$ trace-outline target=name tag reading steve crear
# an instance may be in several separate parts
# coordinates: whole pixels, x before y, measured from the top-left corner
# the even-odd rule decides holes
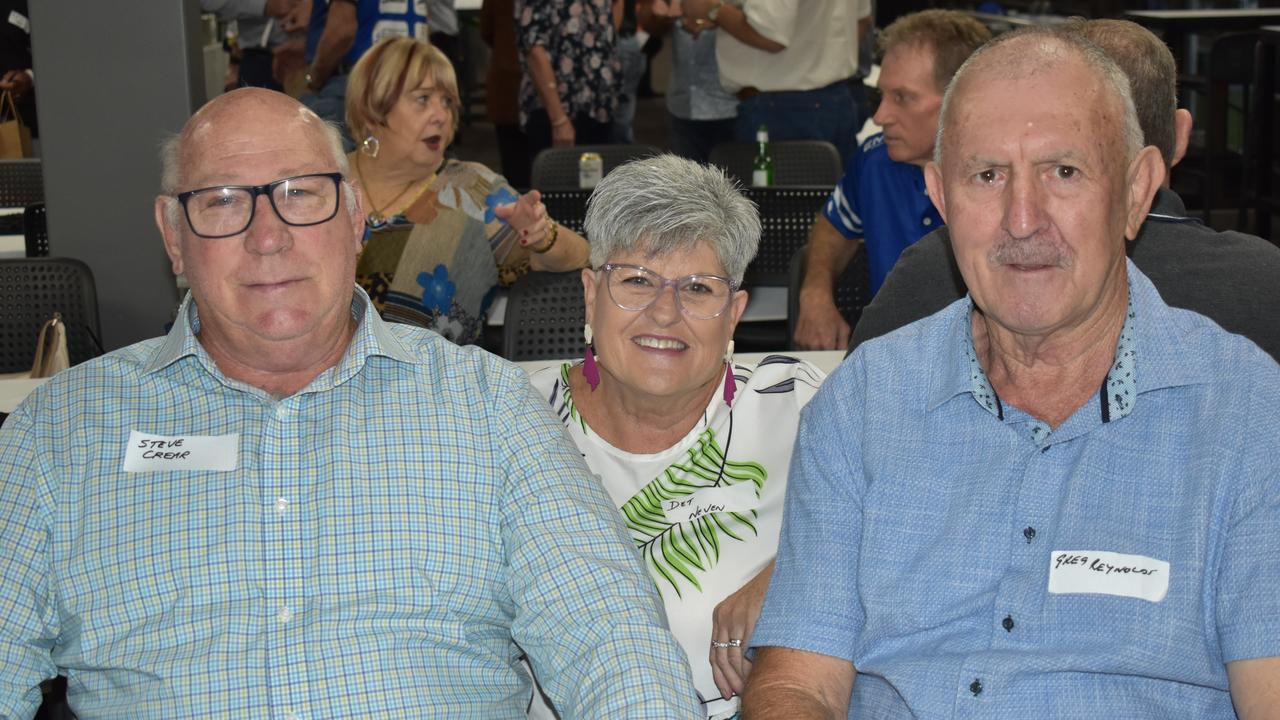
[[[1170,577],[1170,566],[1168,562],[1144,556],[1101,551],[1079,550],[1055,550],[1050,556],[1048,591],[1055,594],[1103,594],[1137,598],[1156,603],[1162,601],[1167,594]]]
[[[126,473],[185,470],[226,471],[236,470],[238,459],[238,434],[161,436],[131,430],[125,457],[123,469]]]

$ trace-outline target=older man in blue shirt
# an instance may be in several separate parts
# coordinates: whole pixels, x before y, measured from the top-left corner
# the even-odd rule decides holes
[[[1002,37],[974,55],[947,90],[938,159],[925,170],[930,194],[949,224],[958,264],[971,293],[937,314],[860,346],[806,409],[793,467],[777,565],[752,645],[761,647],[745,697],[752,717],[867,717],[1274,718],[1280,707],[1280,509],[1280,367],[1254,344],[1189,311],[1170,308],[1124,254],[1125,239],[1135,237],[1164,172],[1159,152],[1142,141],[1126,78],[1102,52],[1076,35],[1041,29]]]
[[[0,718],[33,717],[42,679],[67,674],[70,705],[81,718],[218,718],[524,717],[532,686],[518,659],[526,652],[546,689],[568,717],[695,717],[697,702],[682,652],[664,628],[659,601],[608,499],[519,369],[475,348],[459,348],[428,331],[384,324],[352,280],[363,219],[336,133],[286,95],[249,88],[218,98],[197,113],[166,151],[164,189],[154,209],[175,272],[184,273],[192,288],[168,337],[142,342],[61,374],[28,398],[0,433]]]

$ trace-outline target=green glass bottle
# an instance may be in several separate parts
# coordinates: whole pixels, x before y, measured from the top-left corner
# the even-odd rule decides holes
[[[757,151],[753,161],[752,172],[752,186],[759,187],[771,187],[774,183],[774,165],[769,149],[769,139],[767,126],[762,124],[758,128],[756,133]]]

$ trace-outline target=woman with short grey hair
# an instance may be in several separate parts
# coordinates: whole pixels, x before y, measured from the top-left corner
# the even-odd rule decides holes
[[[778,539],[787,474],[800,411],[824,378],[820,369],[791,357],[769,356],[756,367],[733,363],[733,333],[748,301],[740,281],[758,246],[761,228],[756,208],[721,170],[669,155],[633,161],[614,170],[601,181],[589,201],[585,227],[591,246],[591,267],[582,271],[587,319],[585,360],[534,373],[533,384],[550,402],[595,474],[613,498],[663,597],[670,627],[686,651],[707,718],[733,718],[751,664],[743,656],[767,586]]]

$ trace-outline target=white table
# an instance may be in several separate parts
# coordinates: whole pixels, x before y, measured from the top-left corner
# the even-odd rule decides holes
[[[0,413],[12,413],[16,408],[35,388],[44,383],[48,379],[17,379],[0,377]]]
[[[13,234],[11,235],[0,235],[0,258],[22,258],[26,256],[25,236],[21,234]],[[25,208],[17,207],[0,207],[0,215],[22,215]]]
[[[771,355],[787,355],[808,361],[820,369],[825,373],[830,374],[843,360],[845,356],[845,351],[836,350],[832,351],[781,351],[765,353],[735,353],[735,362],[748,365],[756,364],[765,357]],[[515,363],[531,375],[544,368],[557,366],[567,361],[563,359],[557,360],[546,360],[524,361]],[[571,361],[575,362],[581,358],[575,358]]]

